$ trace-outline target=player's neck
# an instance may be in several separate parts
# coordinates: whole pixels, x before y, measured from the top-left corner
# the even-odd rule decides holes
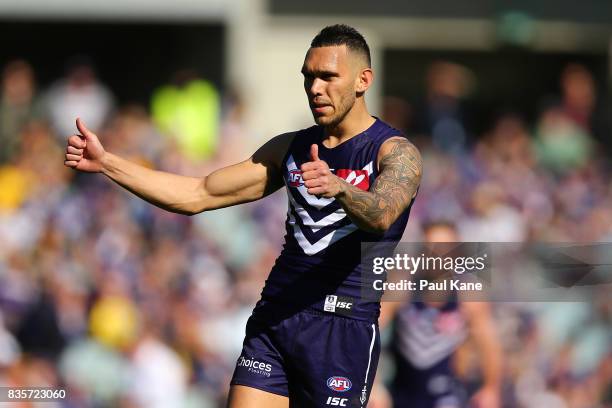
[[[355,105],[347,114],[341,122],[334,126],[325,128],[325,146],[331,148],[346,141],[368,129],[374,123],[376,119],[370,115],[364,103],[360,103]]]

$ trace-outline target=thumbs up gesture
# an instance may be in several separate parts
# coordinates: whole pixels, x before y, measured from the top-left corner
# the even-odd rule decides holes
[[[301,165],[302,179],[309,194],[329,198],[334,197],[341,192],[341,183],[343,181],[332,173],[327,163],[319,158],[318,153],[318,145],[314,144],[311,147],[311,161]]]
[[[73,135],[68,138],[64,165],[85,172],[102,172],[102,159],[105,155],[105,151],[97,136],[87,128],[81,119],[77,117],[76,122],[77,129],[81,133]]]

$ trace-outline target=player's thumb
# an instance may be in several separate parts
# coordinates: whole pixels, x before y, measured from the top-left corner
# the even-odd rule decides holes
[[[316,144],[312,144],[310,154],[311,152],[311,159],[312,161],[316,161],[320,160],[318,154],[318,145]]]
[[[85,137],[86,140],[91,140],[89,139],[95,138],[95,134],[86,127],[83,121],[79,118],[76,119],[76,124],[77,128],[81,135]]]

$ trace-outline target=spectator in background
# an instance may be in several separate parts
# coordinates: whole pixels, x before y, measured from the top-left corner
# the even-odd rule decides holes
[[[168,408],[174,406],[184,406],[187,397],[188,379],[188,369],[175,350],[165,344],[161,336],[161,330],[153,315],[145,323],[130,353],[131,370],[129,393],[130,398],[135,402],[136,406],[152,408]]]
[[[163,136],[159,132],[154,125],[144,106],[136,104],[132,104],[120,107],[106,125],[100,132],[106,143],[114,149],[140,164],[151,167],[157,164],[162,155],[162,151],[167,151],[168,147]]]
[[[10,331],[5,327],[3,315],[0,310],[0,372],[17,361],[21,352],[21,347]],[[0,384],[4,383],[4,376],[0,374]]]
[[[45,107],[50,123],[57,135],[68,135],[73,133],[73,129],[66,125],[67,119],[78,115],[88,122],[93,129],[100,129],[111,114],[115,107],[114,97],[111,91],[97,78],[95,68],[88,57],[76,56],[67,65],[66,76],[55,83],[50,87],[45,96]]]
[[[454,154],[462,154],[472,139],[467,126],[467,114],[464,100],[473,86],[471,74],[466,68],[460,65],[445,61],[440,61],[432,64],[427,71],[426,82],[426,99],[422,108],[422,112],[418,112],[418,118],[421,122],[418,131],[430,136],[434,147],[446,152]]]
[[[30,65],[24,60],[13,60],[6,65],[2,74],[0,94],[0,165],[9,161],[14,157],[20,146],[20,139],[19,135],[24,125],[30,121],[39,118],[41,114],[41,107],[36,95],[36,85],[33,71]]]
[[[383,101],[383,119],[392,126],[402,132],[403,134],[408,135],[413,121],[413,108],[404,98],[393,96],[386,96]]]
[[[534,171],[535,161],[531,138],[527,125],[519,114],[507,113],[500,116],[496,121],[491,131],[483,137],[475,147],[474,151],[476,160],[483,167],[482,172],[502,180],[507,177],[527,177]],[[514,179],[513,185],[519,180]]]
[[[470,215],[459,222],[458,227],[462,240],[471,240],[477,236],[479,240],[493,242],[523,242],[527,238],[528,226],[518,210],[508,202],[508,194],[498,182],[484,182],[477,185],[471,192],[469,206],[471,211]]]
[[[575,63],[567,65],[562,72],[560,79],[561,98],[560,102],[544,110],[537,125],[536,144],[539,158],[543,166],[557,173],[566,173],[583,167],[596,149],[595,143],[596,139],[604,148],[610,149],[609,137],[612,130],[612,111],[604,98],[598,98],[597,91],[597,86],[592,74],[585,66]]]
[[[578,123],[562,109],[553,107],[548,109],[541,115],[537,126],[536,135],[536,149],[539,161],[545,167],[558,174],[564,174],[586,165],[591,156],[594,147],[592,138],[588,131]]]
[[[569,64],[564,70],[561,77],[562,103],[562,107],[566,116],[573,120],[573,122],[587,132],[590,132],[591,126],[591,122],[596,103],[595,83],[591,73],[583,66],[579,64]]]
[[[151,110],[154,122],[165,135],[176,140],[183,155],[195,161],[199,161],[210,158],[215,152],[217,144],[220,110],[220,98],[218,92],[211,83],[201,78],[192,70],[183,70],[176,73],[172,84],[162,86],[154,92],[151,102]]]
[[[57,166],[47,158],[55,154],[59,154],[61,151],[53,139],[54,137],[49,128],[42,122],[27,122],[17,135],[19,141],[28,147],[12,159],[12,163],[8,163],[0,167],[0,214],[19,213],[20,208],[31,200],[38,198],[41,206],[47,205],[52,201],[51,194],[60,194],[68,174],[58,170]],[[3,239],[2,227],[0,230],[0,242],[7,243]],[[14,237],[20,235],[14,230],[10,235]],[[12,238],[6,237],[9,242]],[[46,201],[42,201],[43,196]]]
[[[220,136],[212,165],[216,168],[229,165],[248,156],[253,149],[251,145],[258,139],[249,128],[245,125],[245,114],[247,110],[243,97],[240,91],[235,88],[226,92],[223,105],[223,119],[220,125]]]

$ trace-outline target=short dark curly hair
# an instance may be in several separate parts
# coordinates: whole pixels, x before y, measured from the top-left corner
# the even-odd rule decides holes
[[[311,43],[311,48],[316,48],[320,47],[346,45],[347,48],[352,51],[360,54],[366,59],[369,68],[371,65],[370,49],[363,35],[354,28],[344,24],[337,24],[323,28],[314,38]]]

